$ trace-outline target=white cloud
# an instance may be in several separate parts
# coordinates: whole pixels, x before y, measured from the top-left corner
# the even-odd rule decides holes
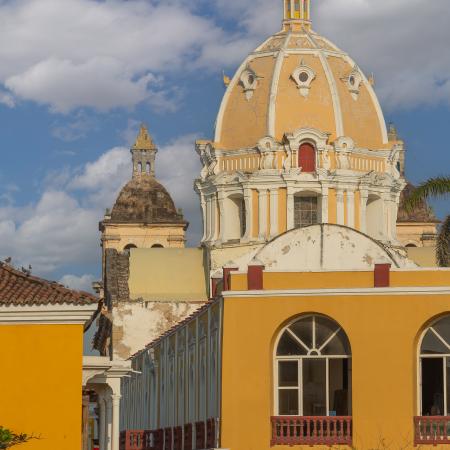
[[[185,218],[190,222],[189,235],[189,243],[197,246],[201,238],[201,231],[202,231],[200,203],[198,196],[194,191],[193,187],[194,179],[198,177],[200,173],[201,167],[199,159],[195,151],[195,141],[197,136],[193,134],[184,136],[174,140],[167,145],[161,148],[156,161],[156,175],[160,182],[164,185],[171,195],[177,207],[182,208]]]
[[[14,96],[7,92],[1,91],[0,89],[0,104],[2,104],[10,108],[14,108],[16,106],[16,102],[14,98]]]
[[[103,111],[118,107],[131,107],[143,101],[155,106],[173,109],[176,105],[171,99],[173,93],[164,86],[163,80],[158,74],[180,70],[191,71],[200,64],[204,66],[209,64],[206,48],[213,43],[221,42],[226,45],[228,37],[213,21],[196,15],[187,8],[181,8],[177,2],[150,2],[142,0],[112,0],[105,2],[90,0],[15,0],[0,3],[0,23],[12,25],[0,27],[0,42],[10,42],[15,44],[0,46],[0,81],[9,89],[8,98],[16,97],[50,105],[51,109],[58,112],[66,112],[79,107],[90,107]]]
[[[80,276],[73,275],[71,274],[67,274],[62,277],[59,282],[63,285],[71,289],[92,293],[92,283],[95,279],[95,277],[91,275],[87,274]]]

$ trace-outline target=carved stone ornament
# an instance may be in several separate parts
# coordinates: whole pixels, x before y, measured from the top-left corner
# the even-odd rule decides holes
[[[311,86],[312,81],[313,82],[316,77],[316,73],[310,67],[305,64],[303,60],[302,60],[299,65],[294,71],[291,75],[291,77],[296,84],[298,89],[300,93],[303,97],[308,97]]]
[[[244,91],[247,101],[251,99],[258,85],[258,80],[259,78],[255,72],[248,66],[242,73],[240,77],[240,83],[244,89]]]
[[[271,137],[266,137],[261,139],[258,143],[258,148],[261,154],[260,165],[260,170],[270,170],[276,168],[276,154],[278,146],[275,140]]]
[[[396,145],[391,152],[388,159],[388,170],[390,175],[396,180],[398,180],[401,176],[399,169],[400,151],[400,150]]]
[[[197,145],[197,152],[199,153],[200,157],[203,167],[201,171],[201,177],[203,181],[209,176],[216,175],[219,170],[219,166],[218,166],[214,148],[209,144],[204,145]]]
[[[347,137],[340,137],[335,141],[334,146],[336,154],[337,164],[338,168],[342,170],[350,170],[351,166],[350,161],[350,155],[354,148],[354,142],[351,138]]]
[[[360,93],[360,88],[362,81],[363,83],[363,78],[361,72],[356,64],[353,69],[348,76],[344,77],[343,81],[345,82],[350,93],[355,102],[358,98]]]

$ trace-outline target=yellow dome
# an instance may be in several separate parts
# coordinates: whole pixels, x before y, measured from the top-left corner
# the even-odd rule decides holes
[[[220,149],[229,150],[254,147],[262,137],[270,136],[281,142],[285,133],[291,133],[300,128],[314,128],[330,134],[330,142],[341,136],[351,137],[357,147],[374,150],[387,149],[388,137],[384,117],[372,85],[351,58],[329,41],[311,30],[306,22],[291,27],[290,21],[285,21],[285,30],[271,37],[246,58],[231,81],[224,96],[216,123],[215,146]]]

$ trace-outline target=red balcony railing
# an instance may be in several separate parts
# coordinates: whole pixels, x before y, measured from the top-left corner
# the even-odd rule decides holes
[[[426,444],[436,445],[439,444],[450,444],[450,416],[423,416],[414,418],[415,426],[415,445]]]
[[[149,431],[139,430],[132,431],[123,431],[120,435],[120,450],[157,450],[154,446],[154,441],[153,432]]]
[[[209,419],[206,421],[197,422],[194,424],[188,423],[183,426],[169,427],[163,429],[147,431],[143,430],[122,431],[120,437],[120,450],[202,450],[206,448],[218,448],[218,441],[217,434],[218,430],[218,419]]]
[[[341,444],[352,445],[352,417],[348,416],[316,416],[312,417],[306,416],[279,416],[271,418],[272,424],[272,433],[271,446],[278,445],[337,445]]]

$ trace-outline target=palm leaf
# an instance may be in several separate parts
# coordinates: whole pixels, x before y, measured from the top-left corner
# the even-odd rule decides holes
[[[437,241],[436,250],[437,261],[439,266],[444,267],[450,267],[450,214],[444,221],[441,226]]]
[[[432,178],[426,181],[419,185],[405,201],[404,207],[407,212],[410,212],[420,205],[423,202],[430,198],[444,197],[450,194],[450,176],[442,176],[440,177]]]

